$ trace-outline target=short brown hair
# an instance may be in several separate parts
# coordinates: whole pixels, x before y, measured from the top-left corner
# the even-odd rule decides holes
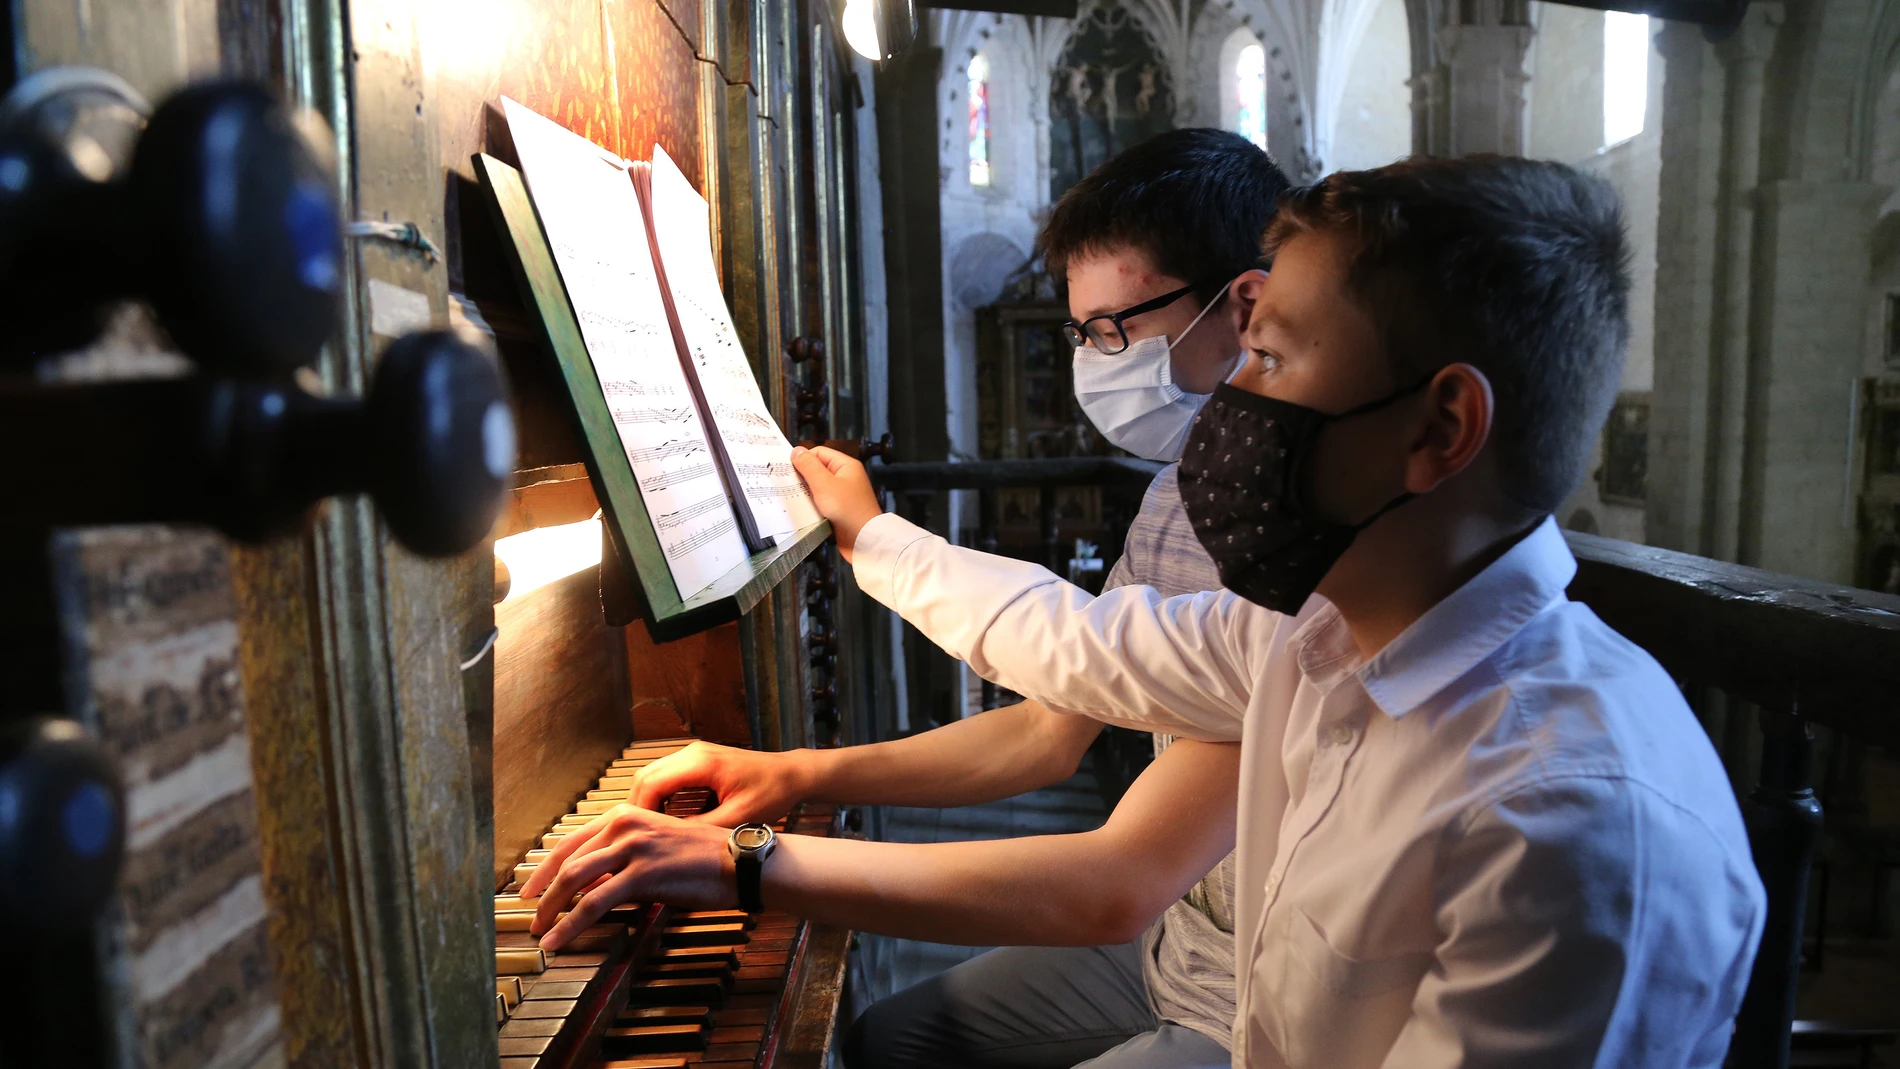
[[[1457,159],[1412,158],[1370,171],[1340,172],[1284,196],[1263,240],[1268,256],[1297,234],[1316,231],[1345,237],[1349,245],[1349,284],[1371,314],[1401,381],[1412,382],[1456,361],[1472,364],[1489,378],[1497,401],[1491,434],[1504,492],[1512,501],[1535,512],[1552,512],[1577,485],[1616,393],[1628,337],[1628,254],[1619,199],[1608,183],[1561,164],[1498,156]]]

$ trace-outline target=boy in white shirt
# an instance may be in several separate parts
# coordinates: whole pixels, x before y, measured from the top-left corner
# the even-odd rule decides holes
[[[1284,199],[1265,243],[1274,268],[1238,279],[1231,293],[1246,314],[1247,365],[1204,408],[1189,436],[1179,485],[1188,514],[1229,590],[1162,600],[1143,587],[1092,597],[1035,566],[960,549],[880,510],[860,464],[826,449],[796,456],[861,585],[984,676],[1057,709],[1206,740],[1242,738],[1236,1064],[1252,1066],[1719,1066],[1760,935],[1765,905],[1735,801],[1719,762],[1669,677],[1651,658],[1563,595],[1576,566],[1549,514],[1577,482],[1616,388],[1627,338],[1625,245],[1614,193],[1565,166],[1508,158],[1405,161],[1376,171],[1338,174]],[[767,898],[792,911],[824,879],[822,846],[801,842],[764,874]]]
[[[1731,789],[1713,750],[1660,666],[1563,594],[1576,566],[1549,515],[1579,479],[1616,388],[1627,338],[1625,246],[1616,198],[1606,185],[1562,165],[1492,157],[1401,162],[1375,171],[1342,173],[1285,197],[1264,241],[1273,271],[1245,273],[1231,287],[1248,358],[1202,410],[1188,435],[1179,484],[1187,514],[1228,590],[1165,599],[1140,586],[1092,597],[1036,566],[954,547],[880,509],[862,465],[827,449],[794,455],[863,587],[983,675],[1051,708],[1207,741],[1242,740],[1238,827],[1236,1065],[1326,1069],[1518,1066],[1720,1066],[1760,934],[1766,904]],[[556,939],[630,897],[720,908],[737,900],[736,860],[717,850],[724,831],[625,806],[591,836],[569,837],[536,928]],[[766,905],[837,925],[884,913],[919,892],[904,868],[872,862],[892,845],[787,835],[747,869]]]

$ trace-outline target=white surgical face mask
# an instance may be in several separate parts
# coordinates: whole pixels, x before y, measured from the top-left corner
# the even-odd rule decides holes
[[[1074,349],[1074,386],[1076,398],[1093,424],[1112,444],[1138,456],[1159,461],[1179,460],[1194,416],[1211,395],[1186,393],[1172,382],[1171,351],[1222,299],[1217,295],[1175,339],[1159,336],[1139,340],[1117,354],[1105,355],[1088,346]]]

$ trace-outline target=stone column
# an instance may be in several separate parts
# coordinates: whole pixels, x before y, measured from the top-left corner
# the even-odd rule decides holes
[[[1726,186],[1719,222],[1723,252],[1717,270],[1716,380],[1714,394],[1713,503],[1711,533],[1706,552],[1720,559],[1741,561],[1743,494],[1752,395],[1758,394],[1749,327],[1755,244],[1756,189],[1760,179],[1766,69],[1783,16],[1780,3],[1753,3],[1738,31],[1720,46],[1717,53],[1726,70],[1728,101],[1723,168]]]
[[[1887,189],[1867,183],[1776,176],[1763,144],[1774,137],[1772,60],[1784,15],[1781,4],[1757,0],[1734,35],[1718,47],[1705,44],[1695,27],[1670,25],[1660,35],[1666,66],[1655,342],[1655,390],[1651,416],[1648,539],[1652,544],[1816,578],[1851,583],[1856,539],[1849,431],[1863,351],[1873,223]]]
[[[1666,68],[1660,112],[1661,162],[1653,355],[1654,359],[1645,538],[1649,544],[1699,554],[1710,553],[1711,520],[1708,487],[1714,371],[1716,282],[1722,200],[1724,69],[1696,25],[1667,22],[1657,39]]]
[[[1445,22],[1437,29],[1438,66],[1414,79],[1415,139],[1428,154],[1451,157],[1486,152],[1521,156],[1525,145],[1526,99],[1525,61],[1534,30],[1529,24],[1526,0],[1453,0],[1443,6]]]
[[[1859,488],[1853,476],[1852,407],[1857,400],[1866,347],[1865,332],[1875,220],[1890,189],[1867,182],[1788,180],[1761,183],[1755,196],[1756,239],[1749,328],[1752,341],[1744,464],[1741,479],[1737,560],[1776,571],[1845,583],[1854,582]]]

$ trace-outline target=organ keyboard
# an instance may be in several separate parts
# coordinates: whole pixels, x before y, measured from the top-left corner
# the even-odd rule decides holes
[[[611,911],[556,953],[544,953],[528,929],[538,903],[517,898],[520,886],[565,834],[628,799],[632,773],[693,740],[676,738],[631,743],[604,771],[594,787],[542,835],[495,898],[497,985],[495,1001],[502,1069],[668,1069],[700,1064],[709,1069],[776,1066],[783,1026],[805,1011],[832,1016],[832,1004],[800,1006],[801,981],[835,974],[842,963],[834,953],[815,952],[807,925],[783,913],[748,914],[740,910],[679,911],[656,905],[628,904]],[[831,807],[802,806],[773,827],[792,834],[831,834],[838,820]],[[671,796],[663,809],[680,817],[705,812],[714,801],[709,791],[691,788]]]

